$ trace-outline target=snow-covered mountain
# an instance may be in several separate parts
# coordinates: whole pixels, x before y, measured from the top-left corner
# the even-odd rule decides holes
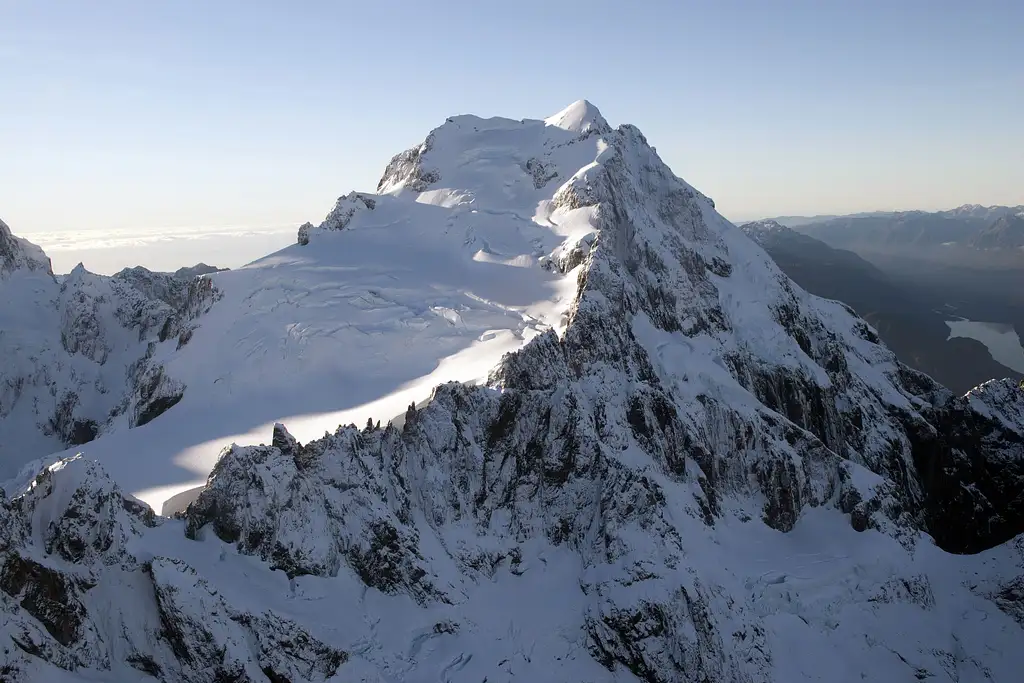
[[[716,212],[712,201],[673,175],[634,126],[610,127],[594,106],[582,100],[545,121],[454,117],[389,164],[376,192],[345,194],[320,226],[303,225],[296,245],[238,270],[208,276],[221,296],[182,347],[154,354],[166,372],[189,386],[180,402],[148,425],[100,436],[75,456],[9,483],[0,510],[5,675],[17,680],[316,681],[799,681],[1015,681],[1024,664],[1019,644],[1024,626],[1024,391],[1009,381],[993,381],[960,398],[897,362],[869,326],[841,304],[811,296],[790,281],[760,247]]]
[[[901,249],[906,248],[967,247],[985,250],[1016,249],[1024,245],[1024,230],[1021,216],[1024,212],[1024,206],[982,206],[974,204],[940,212],[912,211],[879,212],[841,216],[827,216],[811,218],[791,217],[777,218],[778,222],[822,240],[834,247],[868,251]]]

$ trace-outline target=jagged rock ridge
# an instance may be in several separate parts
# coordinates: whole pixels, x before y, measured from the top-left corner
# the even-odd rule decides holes
[[[393,424],[343,428],[303,445],[279,424],[267,446],[234,446],[224,453],[192,506],[158,528],[166,557],[147,561],[164,629],[132,656],[162,680],[322,680],[332,675],[353,680],[707,681],[872,680],[1000,680],[1020,670],[1019,577],[1024,565],[1020,503],[1024,390],[998,381],[960,398],[897,362],[869,326],[840,304],[811,297],[790,282],[761,249],[718,215],[708,199],[671,174],[634,126],[611,129],[589,103],[578,103],[542,123],[455,117],[389,165],[372,205],[349,194],[335,226],[304,226],[307,245],[344,240],[377,211],[476,210],[509,211],[491,185],[500,172],[520,173],[543,221],[591,226],[536,260],[537,269],[573,273],[577,286],[564,326],[546,330],[503,359],[482,386],[447,383]],[[265,665],[265,642],[285,622],[296,635],[288,641],[314,644],[300,659],[321,664],[286,674]],[[23,672],[80,666],[113,671],[101,655],[81,665],[41,646],[10,659]],[[516,139],[515,152],[484,146],[493,133]],[[157,532],[136,527],[139,548],[156,547]],[[551,181],[536,183],[538,166]],[[244,608],[246,594],[261,607]]]
[[[198,319],[219,296],[210,279],[194,276],[191,270],[178,274],[153,273],[144,268],[127,269],[110,278],[90,273],[80,264],[67,276],[54,276],[43,251],[25,240],[12,236],[6,225],[0,224],[3,270],[0,274],[0,346],[5,362],[0,374],[0,468],[8,477],[23,461],[88,441],[121,423],[129,427],[144,424],[173,405],[182,396],[184,385],[167,374],[153,356],[165,341],[179,347],[187,343]]]

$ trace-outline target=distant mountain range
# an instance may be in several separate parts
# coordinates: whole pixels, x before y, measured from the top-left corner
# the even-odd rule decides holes
[[[903,362],[926,373],[960,394],[993,377],[1011,376],[1020,379],[1019,374],[995,361],[983,344],[973,339],[961,338],[949,339],[944,293],[930,283],[898,279],[851,251],[834,248],[820,240],[787,227],[774,220],[746,223],[741,228],[768,252],[784,272],[801,286],[814,294],[846,303],[875,327],[883,340]]]
[[[1024,211],[1001,216],[991,225],[972,240],[972,246],[979,248],[993,248],[1016,247],[1024,246]]]
[[[857,250],[864,249],[872,251],[913,247],[945,247],[956,246],[977,249],[1014,249],[1024,247],[1024,206],[996,206],[964,205],[954,209],[937,212],[911,211],[862,213],[843,216],[779,217],[771,220],[819,239],[834,247]]]

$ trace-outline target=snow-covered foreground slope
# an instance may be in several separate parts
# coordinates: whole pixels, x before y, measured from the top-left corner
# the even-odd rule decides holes
[[[347,194],[320,226],[304,225],[297,245],[239,270],[211,276],[222,296],[182,348],[161,347],[154,361],[189,387],[180,402],[148,425],[103,436],[34,479],[10,482],[0,512],[3,673],[18,680],[315,681],[915,681],[1016,681],[1024,667],[1020,643],[1024,618],[1024,391],[1006,381],[989,383],[960,398],[898,363],[870,328],[843,305],[809,296],[790,282],[760,248],[716,212],[711,201],[672,175],[635,127],[611,129],[593,106],[581,101],[543,122],[456,116],[390,164],[375,194]],[[160,518],[124,491],[164,508],[188,508],[174,519]],[[265,445],[218,448],[228,440]]]
[[[4,606],[0,671],[11,681],[406,681],[411,683],[499,681],[829,681],[1016,681],[1020,673],[1024,538],[973,556],[947,555],[921,537],[909,548],[879,531],[855,532],[839,509],[814,510],[785,534],[736,515],[725,515],[710,526],[686,512],[688,492],[659,476],[606,472],[605,494],[574,512],[589,535],[508,534],[510,518],[428,521],[415,503],[409,523],[421,530],[416,554],[405,549],[365,512],[349,522],[354,542],[335,576],[287,575],[204,530],[189,541],[182,521],[157,519],[122,495],[96,466],[78,458],[43,477],[31,492],[0,507],[4,554],[0,598]],[[294,531],[305,536],[309,547],[333,543],[321,516],[301,521]],[[534,508],[533,524],[568,510]],[[427,569],[421,578],[403,570],[416,563]],[[356,494],[379,494],[369,486]]]

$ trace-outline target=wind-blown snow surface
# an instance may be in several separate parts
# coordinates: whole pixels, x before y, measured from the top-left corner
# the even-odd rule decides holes
[[[155,359],[189,387],[179,404],[143,427],[103,436],[33,481],[11,482],[0,510],[5,673],[23,680],[161,680],[512,681],[1015,681],[1023,669],[1022,631],[1024,392],[1007,382],[985,384],[961,399],[899,364],[866,324],[841,305],[810,296],[787,280],[762,250],[715,212],[712,202],[671,174],[635,127],[611,128],[590,103],[580,102],[542,122],[456,116],[389,164],[377,192],[345,195],[321,225],[300,228],[300,244],[212,280],[223,294],[185,345]],[[156,506],[203,483],[169,507],[190,507],[177,519],[155,518],[122,491],[135,492]],[[234,446],[218,459],[219,447],[230,439],[270,446]],[[392,426],[333,427],[395,417]]]

